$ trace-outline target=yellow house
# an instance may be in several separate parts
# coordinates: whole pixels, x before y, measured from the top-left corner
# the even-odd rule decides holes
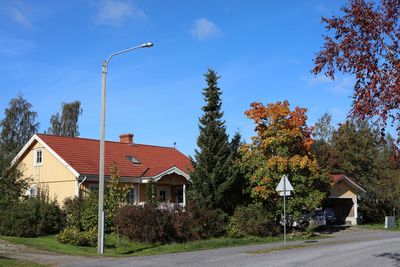
[[[359,218],[358,207],[358,197],[361,192],[365,193],[366,191],[362,188],[354,181],[348,177],[344,174],[336,174],[331,176],[334,183],[334,185],[331,190],[329,198],[325,204],[325,208],[332,208],[335,213],[336,220],[340,223],[345,223],[354,225],[358,225],[357,224]]]
[[[67,198],[83,194],[98,187],[99,159],[99,140],[75,137],[67,137],[39,134],[35,134],[13,160],[13,164],[18,164],[23,172],[24,177],[30,177],[30,184],[29,195],[35,195],[38,187],[47,189],[50,197],[58,200],[61,204]],[[156,183],[156,198],[167,206],[179,205],[183,206],[186,202],[186,186],[190,178],[189,173],[191,166],[189,158],[174,148],[139,144],[133,143],[133,134],[121,134],[119,142],[106,141],[105,148],[105,175],[106,181],[110,176],[110,169],[115,162],[118,166],[121,182],[130,185],[129,202],[136,204],[146,203],[146,185],[152,178]]]

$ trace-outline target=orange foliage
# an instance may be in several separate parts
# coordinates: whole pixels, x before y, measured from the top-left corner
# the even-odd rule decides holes
[[[289,103],[286,99],[283,103],[279,101],[275,103],[268,104],[265,106],[261,103],[255,102],[251,104],[251,109],[245,112],[248,118],[253,119],[256,125],[256,131],[259,137],[265,137],[262,141],[261,147],[262,146],[266,148],[274,144],[281,144],[291,142],[291,140],[301,138],[302,140],[302,145],[304,149],[309,150],[314,141],[311,137],[312,128],[307,127],[306,123],[307,117],[306,113],[308,109],[297,107],[292,111],[290,111]],[[259,138],[255,137],[256,140],[260,142]]]

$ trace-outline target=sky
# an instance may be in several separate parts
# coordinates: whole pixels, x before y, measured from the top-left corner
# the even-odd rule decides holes
[[[350,109],[352,99],[353,81],[352,76],[339,76],[334,82],[322,76],[314,77],[311,73],[314,56],[322,46],[322,35],[327,31],[321,23],[321,17],[340,14],[341,1],[308,0],[302,1],[210,1],[101,0],[39,1],[2,0],[0,7],[0,119],[4,117],[3,112],[10,100],[20,93],[33,105],[32,109],[37,112],[41,133],[48,129],[51,115],[60,111],[61,103],[80,100],[83,110],[79,123],[80,136],[98,139],[100,134],[101,88],[101,63],[112,53],[147,42],[153,42],[155,47],[137,50],[114,57],[110,62],[107,83],[106,139],[118,141],[120,133],[133,133],[135,142],[147,144],[176,147],[185,154],[194,155],[198,133],[198,118],[202,115],[204,75],[210,67],[220,74],[219,86],[222,90],[222,107],[229,135],[239,132],[247,143],[254,134],[254,124],[243,115],[252,102],[273,103],[287,99],[293,108],[297,105],[308,109],[309,125],[313,125],[324,112],[332,113],[334,124],[344,121]]]

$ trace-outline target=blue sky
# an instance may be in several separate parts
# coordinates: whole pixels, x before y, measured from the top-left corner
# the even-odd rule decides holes
[[[48,129],[50,116],[60,109],[61,102],[78,100],[82,102],[83,114],[79,121],[81,137],[99,138],[100,124],[101,62],[114,52],[149,41],[155,44],[154,48],[137,50],[114,58],[110,62],[107,89],[106,139],[117,140],[120,133],[132,132],[136,142],[166,146],[172,146],[174,142],[183,153],[192,155],[195,148],[198,131],[198,120],[203,103],[202,90],[205,86],[203,74],[210,68],[215,69],[221,77],[219,84],[223,92],[223,107],[228,133],[232,136],[235,131],[239,131],[245,140],[250,140],[254,126],[243,114],[253,100],[265,103],[288,100],[293,108],[299,106],[309,108],[309,125],[313,124],[326,111],[332,113],[335,124],[344,120],[351,104],[352,78],[348,76],[341,76],[334,82],[322,77],[314,77],[310,72],[314,55],[321,47],[324,28],[320,22],[322,17],[338,14],[343,1],[199,1],[109,0],[33,1],[3,0],[0,9],[0,104],[1,118],[9,100],[21,92],[38,114],[42,132]]]

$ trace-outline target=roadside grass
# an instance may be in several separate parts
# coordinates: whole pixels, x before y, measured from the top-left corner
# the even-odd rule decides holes
[[[239,246],[272,243],[277,242],[281,242],[283,237],[281,236],[260,238],[262,237],[243,237],[239,238],[221,237],[183,243],[161,244],[148,244],[131,242],[125,238],[119,237],[115,235],[106,235],[105,248],[105,256],[111,256],[115,257],[122,256],[142,256],[192,251],[210,249]],[[97,251],[95,247],[84,247],[65,244],[62,244],[57,241],[55,235],[47,236],[33,238],[9,237],[1,236],[0,239],[6,240],[15,243],[33,247],[40,250],[56,252],[65,254],[87,256],[97,256]],[[288,241],[307,240],[303,237],[294,237],[288,236]],[[312,239],[327,237],[323,235],[313,236]]]
[[[0,257],[0,267],[7,267],[11,266],[16,267],[43,267],[47,265],[44,265],[40,264],[29,261],[12,259],[1,256]]]
[[[366,229],[375,230],[381,230],[396,231],[400,231],[400,221],[397,221],[396,223],[396,227],[387,229],[384,227],[384,223],[376,224],[359,224],[358,227]]]

